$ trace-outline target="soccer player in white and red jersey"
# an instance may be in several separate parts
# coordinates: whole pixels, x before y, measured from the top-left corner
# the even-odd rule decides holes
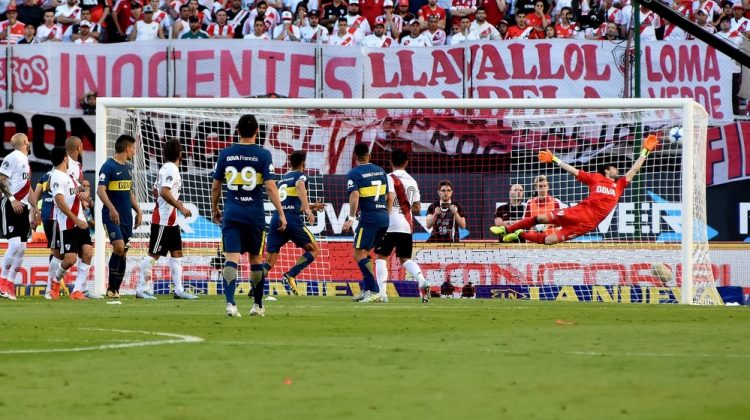
[[[389,224],[386,234],[375,250],[376,258],[376,276],[382,301],[387,302],[386,285],[388,278],[388,270],[387,261],[394,249],[401,264],[408,273],[419,283],[419,287],[422,293],[422,303],[428,302],[430,297],[430,287],[422,273],[418,264],[412,260],[413,242],[412,234],[413,228],[413,215],[421,213],[421,199],[418,185],[412,176],[405,171],[408,161],[408,154],[400,149],[394,149],[391,154],[391,162],[393,171],[387,175],[388,185],[388,194],[393,202],[389,215]]]
[[[438,23],[439,28],[444,29],[446,24],[447,15],[445,9],[437,5],[437,0],[429,0],[427,5],[421,7],[418,12],[418,18],[422,29],[427,29],[428,25],[428,21],[429,17],[434,15],[438,17],[439,22]]]
[[[171,276],[174,286],[174,299],[181,299],[194,300],[198,297],[185,291],[182,282],[182,261],[183,253],[182,248],[181,229],[177,223],[177,210],[187,218],[193,215],[179,199],[181,183],[181,177],[179,170],[182,154],[182,148],[179,140],[172,138],[164,143],[163,154],[165,162],[159,171],[158,177],[153,189],[156,205],[152,216],[148,255],[142,259],[139,281],[136,292],[146,299],[155,299],[155,297],[146,291],[146,286],[151,280],[153,267],[161,256],[166,256],[168,252],[171,257],[169,263]]]
[[[513,242],[520,239],[539,244],[551,245],[570,240],[594,230],[600,222],[606,218],[614,209],[625,189],[639,171],[650,152],[654,150],[659,142],[655,135],[649,135],[644,141],[640,156],[624,177],[618,177],[619,173],[617,168],[611,164],[602,165],[597,173],[589,173],[575,168],[556,157],[548,149],[539,153],[539,160],[544,163],[555,163],[567,172],[575,176],[577,180],[587,185],[589,189],[589,196],[574,207],[562,209],[542,215],[525,218],[515,223],[502,226],[494,226],[489,229],[493,234],[503,235],[503,242]],[[557,225],[563,228],[550,233],[524,231],[540,223]]]
[[[206,31],[210,38],[234,38],[234,30],[232,26],[227,23],[227,14],[224,8],[217,10],[215,14],[216,22],[209,25]]]
[[[2,269],[0,273],[0,297],[16,300],[14,280],[18,271],[22,264],[26,248],[26,243],[31,229],[36,227],[39,216],[39,212],[36,206],[36,199],[31,190],[30,168],[28,156],[30,149],[28,137],[22,133],[16,133],[11,138],[11,144],[14,150],[4,158],[0,168],[0,190],[2,197],[0,204],[0,209],[3,237],[8,240],[8,246],[2,261]]]
[[[88,223],[85,218],[83,211],[83,202],[90,200],[89,193],[82,190],[81,184],[67,173],[69,158],[65,149],[59,147],[52,150],[50,156],[54,169],[50,177],[51,192],[55,203],[55,218],[58,222],[60,233],[60,249],[63,255],[62,261],[57,268],[52,284],[52,294],[59,293],[60,283],[64,278],[67,272],[76,262],[79,257],[78,271],[75,282],[74,290],[69,297],[74,300],[86,300],[86,282],[88,278],[93,250]]]

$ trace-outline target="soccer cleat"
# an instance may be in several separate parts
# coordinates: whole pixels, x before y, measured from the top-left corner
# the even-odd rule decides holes
[[[384,302],[380,293],[375,293],[370,291],[366,291],[364,296],[362,300],[359,301],[359,303],[384,303]]]
[[[360,302],[365,296],[367,292],[368,291],[361,290],[359,294],[358,295],[353,297],[352,301],[355,302]]]
[[[0,288],[0,297],[3,297],[13,301],[17,300],[16,295],[15,285],[13,282],[6,280],[2,280],[2,288]]]
[[[158,299],[157,298],[148,292],[144,291],[142,292],[136,292],[136,299],[154,300]]]
[[[524,232],[522,229],[519,229],[514,232],[507,234],[503,236],[503,242],[507,243],[514,242],[518,241],[520,239],[520,235]]]
[[[286,285],[288,285],[291,291],[294,295],[299,295],[299,293],[296,282],[295,278],[287,274],[284,274],[283,277],[282,282]]]
[[[59,282],[59,291],[60,296],[68,296],[70,295],[70,291],[66,284],[65,285],[64,281],[60,281],[62,282]]]
[[[52,300],[51,292],[50,291],[46,291],[44,295],[44,299],[47,300]]]
[[[60,297],[60,291],[61,283],[56,281],[52,281],[51,286],[51,288],[49,292],[50,298],[52,300],[58,300]]]
[[[117,291],[111,290],[107,290],[106,297],[112,299],[119,299],[120,297],[119,292]]]
[[[264,317],[265,315],[265,308],[258,305],[259,304],[254,304],[251,310],[250,311],[250,316],[257,316]]]
[[[83,292],[79,291],[75,291],[70,294],[70,299],[75,300],[88,300],[88,299]]]
[[[237,308],[235,304],[227,303],[226,310],[226,315],[229,317],[241,317],[241,313],[240,312]]]
[[[423,293],[422,297],[421,299],[422,303],[428,303],[430,299],[431,290],[429,284],[430,283],[425,283],[425,285],[421,288]]]
[[[504,235],[507,233],[505,226],[492,226],[491,225],[490,230],[491,233],[499,236]]]
[[[379,293],[380,298],[383,304],[384,303],[388,303],[388,297],[386,293],[380,292],[382,293]]]
[[[197,300],[198,296],[192,294],[184,291],[180,293],[174,293],[173,297],[174,299],[193,300]]]
[[[91,291],[88,291],[88,290],[84,292],[84,295],[89,299],[103,299],[103,296],[97,294]]]

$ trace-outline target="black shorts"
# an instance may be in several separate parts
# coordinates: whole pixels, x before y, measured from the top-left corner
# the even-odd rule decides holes
[[[412,258],[413,244],[412,235],[407,233],[395,232],[387,232],[378,246],[375,250],[376,254],[384,256],[390,256],[395,247],[396,250],[396,256],[400,258]]]
[[[166,256],[168,252],[178,251],[182,251],[182,247],[181,230],[179,226],[169,226],[154,224],[152,224],[148,252],[155,255]]]
[[[79,254],[82,250],[84,245],[93,245],[90,234],[89,229],[83,229],[76,227],[73,228],[59,231],[61,251],[63,254],[72,253]]]
[[[44,232],[47,239],[47,248],[52,249],[60,249],[59,230],[56,220],[49,219],[51,220],[44,220],[43,223]]]
[[[9,239],[15,237],[20,237],[21,241],[25,243],[28,239],[30,231],[29,214],[29,209],[26,205],[20,214],[16,214],[13,209],[11,202],[5,196],[0,204],[0,211],[2,218],[2,231],[4,238]]]

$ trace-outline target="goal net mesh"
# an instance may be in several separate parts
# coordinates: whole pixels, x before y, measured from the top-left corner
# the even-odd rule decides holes
[[[705,145],[707,121],[704,112],[697,107],[692,127],[685,126],[681,109],[308,109],[107,108],[106,129],[107,156],[114,155],[114,142],[121,133],[135,136],[138,150],[133,162],[134,191],[143,211],[143,224],[134,230],[122,292],[134,292],[140,263],[147,250],[154,199],[152,189],[162,163],[162,146],[166,138],[179,138],[183,147],[181,200],[193,213],[188,220],[177,214],[184,246],[184,278],[188,290],[216,293],[223,264],[220,227],[211,222],[210,202],[211,172],[220,150],[237,140],[234,127],[241,114],[254,113],[260,124],[259,142],[271,151],[277,175],[289,171],[288,156],[293,150],[306,149],[309,198],[326,204],[309,228],[321,246],[321,255],[297,277],[305,294],[345,294],[339,283],[362,278],[351,256],[352,233],[341,231],[349,209],[345,173],[355,165],[351,152],[358,141],[370,144],[372,162],[390,171],[390,151],[399,147],[411,155],[407,171],[415,177],[421,190],[422,213],[414,219],[415,259],[436,293],[447,280],[456,287],[456,297],[464,285],[488,286],[492,297],[513,298],[652,302],[680,300],[680,287],[686,274],[681,256],[682,243],[689,238],[694,303],[720,303],[711,268],[705,210]],[[513,222],[521,217],[576,205],[588,196],[588,187],[555,165],[539,163],[537,152],[549,148],[563,161],[588,172],[595,172],[602,163],[613,164],[623,177],[639,155],[642,139],[653,133],[661,141],[612,211],[593,231],[554,247],[520,242],[504,243],[488,231],[500,215]],[[443,212],[433,229],[451,234],[454,243],[435,242],[427,222],[430,203],[440,204],[439,186],[444,179],[451,182],[451,203],[459,203],[468,225],[461,227]],[[290,242],[282,249],[279,261],[269,276],[271,293],[286,293],[279,280],[302,252]],[[155,293],[170,291],[170,273],[165,256],[153,269]],[[693,204],[688,214],[682,214],[682,200],[686,177],[693,178],[689,194]],[[408,280],[397,259],[389,260],[389,280]],[[245,259],[239,268],[245,291],[250,267]],[[681,235],[685,218],[692,220],[692,239]],[[553,234],[559,227],[539,225],[532,230]],[[499,206],[510,203],[519,205],[509,213],[497,212]],[[694,156],[692,167],[682,168],[685,154]],[[682,142],[691,129],[693,142]],[[266,202],[267,220],[274,207]]]

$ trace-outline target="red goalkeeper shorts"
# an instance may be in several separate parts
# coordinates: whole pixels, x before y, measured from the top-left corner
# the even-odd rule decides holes
[[[548,219],[554,224],[562,228],[556,233],[564,240],[572,239],[590,232],[596,229],[598,222],[594,220],[589,210],[580,206],[576,206],[554,211],[547,214]]]

